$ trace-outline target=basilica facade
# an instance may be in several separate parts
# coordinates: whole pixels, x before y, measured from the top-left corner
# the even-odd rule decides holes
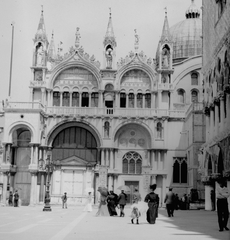
[[[201,57],[202,49],[200,13],[193,0],[185,15],[185,19],[171,28],[166,13],[155,59],[148,57],[139,47],[139,36],[135,32],[134,41],[134,49],[128,49],[129,53],[120,59],[116,59],[116,51],[118,45],[110,12],[105,36],[103,40],[103,64],[96,60],[95,56],[87,54],[80,42],[80,29],[77,27],[74,45],[64,55],[56,54],[53,35],[49,43],[45,29],[44,13],[42,11],[37,31],[34,38],[33,57],[31,67],[30,98],[28,102],[5,102],[3,112],[4,122],[1,134],[3,145],[1,157],[2,203],[6,203],[9,190],[18,189],[22,205],[33,205],[44,201],[45,192],[49,186],[52,204],[61,203],[61,195],[67,191],[69,204],[84,204],[87,188],[93,188],[96,203],[98,186],[107,186],[109,190],[119,193],[119,186],[126,185],[132,190],[128,192],[128,202],[131,203],[134,188],[138,188],[143,197],[148,193],[150,184],[156,183],[161,206],[168,188],[172,186],[179,195],[189,192],[191,188],[197,188],[197,150],[204,139],[202,134],[203,130],[202,114],[195,118],[189,118],[191,112],[202,110],[202,90]],[[52,163],[46,169],[48,161]],[[200,125],[200,128],[190,127]]]

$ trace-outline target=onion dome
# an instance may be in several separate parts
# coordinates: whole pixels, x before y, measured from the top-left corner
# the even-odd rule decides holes
[[[202,21],[200,17],[200,12],[196,5],[195,6],[194,0],[192,0],[190,7],[189,7],[185,13],[186,19],[176,24],[170,28],[170,32],[172,37],[173,45],[173,62],[177,62],[193,56],[200,55],[202,54],[202,38],[201,40],[202,32]]]

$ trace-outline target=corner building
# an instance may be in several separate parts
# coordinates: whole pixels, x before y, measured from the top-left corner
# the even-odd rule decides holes
[[[13,102],[6,102],[4,110],[5,123],[3,139],[4,149],[1,166],[3,189],[3,201],[5,203],[9,189],[18,189],[23,205],[33,205],[44,201],[45,191],[48,183],[47,172],[41,168],[39,163],[48,159],[52,160],[54,164],[51,176],[51,203],[60,203],[63,192],[67,192],[70,204],[83,204],[86,196],[85,189],[91,187],[95,188],[94,195],[96,203],[97,196],[97,188],[101,185],[107,186],[109,190],[119,193],[118,186],[127,185],[132,189],[128,196],[128,203],[132,202],[132,195],[135,187],[139,188],[142,198],[148,193],[150,184],[156,183],[161,206],[168,187],[173,187],[175,192],[181,195],[196,187],[190,181],[188,176],[189,164],[186,153],[188,146],[185,124],[186,115],[193,104],[198,106],[202,100],[201,51],[201,21],[199,11],[192,0],[191,6],[186,10],[186,19],[170,29],[166,12],[155,60],[148,57],[139,48],[139,35],[135,33],[134,49],[125,57],[117,61],[116,56],[117,43],[110,13],[105,36],[103,42],[103,63],[86,53],[80,43],[80,28],[76,29],[75,43],[65,55],[55,52],[54,35],[49,44],[46,33],[43,10],[34,40],[30,87],[30,101],[25,103]]]
[[[205,206],[206,210],[211,210],[210,191],[216,189],[216,182],[221,175],[228,181],[228,188],[230,188],[230,129],[229,125],[230,121],[230,29],[229,25],[230,17],[230,2],[222,0],[203,1],[203,26],[205,26],[203,29],[203,63],[204,85],[204,97],[205,107],[204,109],[206,121],[206,142],[202,147],[202,151],[200,155],[200,171],[202,175],[202,180],[205,185]]]

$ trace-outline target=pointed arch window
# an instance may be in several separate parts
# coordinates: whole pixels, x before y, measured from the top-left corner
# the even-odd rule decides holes
[[[141,174],[142,168],[142,159],[140,155],[136,152],[128,152],[123,156],[122,165],[122,172],[128,174]]]
[[[60,92],[53,92],[53,106],[60,106]]]
[[[104,125],[104,137],[107,138],[109,137],[110,124],[107,120]]]
[[[187,159],[185,158],[181,158],[177,157],[179,158],[173,158],[173,163],[174,161],[173,168],[173,183],[187,184],[188,171],[187,164]]]

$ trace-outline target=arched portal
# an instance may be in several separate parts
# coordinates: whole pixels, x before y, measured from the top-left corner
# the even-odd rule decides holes
[[[15,175],[11,175],[10,184],[10,190],[18,190],[19,194],[19,197],[21,201],[21,204],[25,206],[30,204],[31,179],[31,175],[28,169],[31,162],[31,148],[30,144],[31,140],[31,132],[25,127],[22,127],[15,129],[12,134],[12,144],[13,142],[11,153],[10,161],[12,165],[16,165],[16,167],[17,171],[16,171]]]
[[[74,122],[70,123],[64,124],[56,128],[51,135],[49,141],[52,148],[52,159],[56,167],[53,173],[53,177],[51,194],[53,203],[60,201],[60,195],[67,191],[68,199],[68,203],[81,203],[85,200],[83,200],[86,188],[90,188],[94,186],[94,174],[93,169],[99,160],[98,147],[98,138],[94,130],[87,126],[81,123],[75,123]]]

